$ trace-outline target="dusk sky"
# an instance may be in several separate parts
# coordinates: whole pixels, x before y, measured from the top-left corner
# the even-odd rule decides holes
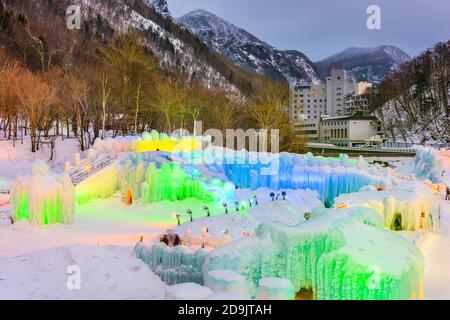
[[[332,0],[318,0],[312,1],[296,0],[167,0],[173,16],[178,17],[192,10],[201,8],[209,11],[252,33],[262,40],[280,49],[297,49],[308,55],[314,62],[351,46],[362,47],[375,46],[385,44],[397,46],[412,56],[416,55],[440,41],[450,40],[450,0]],[[378,5],[381,9],[381,30],[369,30],[366,26],[366,21],[368,17],[366,10],[369,5]]]

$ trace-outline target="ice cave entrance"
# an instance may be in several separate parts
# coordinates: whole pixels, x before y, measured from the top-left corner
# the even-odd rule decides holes
[[[400,213],[396,213],[394,216],[391,227],[390,229],[394,231],[401,231],[403,230],[402,225],[402,215]]]
[[[301,290],[297,292],[295,296],[295,300],[314,300],[314,294],[312,289],[302,288]]]

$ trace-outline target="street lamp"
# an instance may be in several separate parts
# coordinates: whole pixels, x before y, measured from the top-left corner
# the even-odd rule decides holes
[[[189,215],[190,218],[190,222],[193,222],[193,213],[191,209],[189,209],[185,212]]]
[[[228,209],[227,203],[225,202],[224,201],[223,206],[225,210],[225,214],[228,214],[229,210]]]
[[[175,213],[174,212],[173,216],[176,220],[177,218],[177,224],[178,226],[181,225],[181,221],[180,220],[181,216],[179,214]]]
[[[207,217],[210,217],[211,216],[209,208],[206,206],[205,207],[204,205],[203,210],[206,211],[207,215]]]

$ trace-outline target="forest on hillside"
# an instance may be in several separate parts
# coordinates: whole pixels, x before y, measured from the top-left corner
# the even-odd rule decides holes
[[[376,116],[381,120],[384,132],[387,138],[393,141],[420,143],[431,141],[450,143],[450,41],[437,44],[417,57],[404,64],[382,81],[372,97],[372,107]]]

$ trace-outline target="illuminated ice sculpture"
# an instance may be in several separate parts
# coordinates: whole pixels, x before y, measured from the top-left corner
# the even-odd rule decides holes
[[[69,176],[64,173],[59,175],[51,173],[47,164],[43,162],[38,162],[33,165],[31,176],[23,177],[17,177],[11,189],[11,200],[13,208],[12,218],[14,222],[23,219],[29,220],[31,224],[37,226],[60,223],[63,224],[72,224],[74,220],[75,194],[75,189]]]

